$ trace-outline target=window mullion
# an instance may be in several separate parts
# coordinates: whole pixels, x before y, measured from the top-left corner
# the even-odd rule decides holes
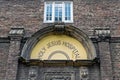
[[[59,14],[60,10],[59,12],[59,6],[58,9],[58,16],[57,17],[59,22],[59,16],[60,18]]]
[[[46,16],[47,12],[46,14],[47,10],[46,12],[47,8],[46,7],[46,2],[43,4],[45,5],[44,8],[45,9],[44,14],[44,22],[46,22],[47,14]]]
[[[56,21],[55,20],[55,2],[53,2],[52,5],[52,22]]]
[[[70,7],[71,11],[71,16],[70,17],[72,18],[70,19],[72,23],[73,21],[73,3],[72,1],[70,5],[71,9]]]
[[[73,2],[70,1],[67,2],[66,1],[59,2],[59,1],[50,1],[50,2],[46,2],[44,3],[44,9],[46,10],[44,11],[44,22],[46,22],[46,23],[52,23],[52,22],[55,22],[55,16],[57,17],[58,21],[61,21],[66,23],[70,22],[70,23],[73,22]],[[66,5],[70,3],[70,5],[68,7],[70,7],[70,11],[68,9],[66,10],[65,7],[67,7]],[[58,9],[56,13],[57,15],[55,15],[55,5]],[[47,20],[47,17],[50,18]],[[68,19],[65,19],[66,16]],[[47,8],[49,9],[47,12]],[[62,12],[61,12],[61,9],[62,9]],[[48,16],[47,16],[47,13],[48,13]],[[58,4],[58,6],[56,4]],[[65,14],[67,12],[67,14]],[[70,15],[69,15],[70,12]],[[47,7],[47,6],[49,6]],[[51,9],[51,8],[53,8]],[[61,19],[62,18],[62,20]],[[52,19],[51,18],[52,18]]]
[[[62,22],[65,22],[65,2],[62,2]]]

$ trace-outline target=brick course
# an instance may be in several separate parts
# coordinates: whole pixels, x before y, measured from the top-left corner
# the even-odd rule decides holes
[[[6,60],[8,56],[9,44],[10,43],[0,43],[0,80],[4,80],[5,76],[6,68],[7,61]]]
[[[112,59],[113,73],[113,80],[119,80],[120,78],[120,43],[111,43],[111,53],[112,51],[111,55]]]
[[[90,36],[93,36],[93,30],[97,27],[110,27],[111,33],[111,37],[120,37],[120,0],[73,0],[74,16],[74,23],[69,24],[72,25],[80,29]],[[25,33],[24,38],[29,37],[39,30],[40,29],[44,27],[46,27],[51,24],[47,24],[43,23],[44,5],[44,1],[46,0],[0,0],[0,40],[3,38],[7,38],[8,41],[9,39],[8,35],[9,35],[10,28],[20,26],[24,27],[25,31]],[[117,43],[111,42],[110,43],[110,50],[106,50],[109,48],[105,47],[105,48],[103,47],[109,43],[100,44],[101,46],[101,51],[99,51],[99,47],[97,43],[95,43],[97,54],[102,60],[100,61],[104,61],[101,63],[106,65],[104,66],[109,66],[108,62],[109,63],[113,65],[107,68],[104,67],[103,69],[101,66],[101,69],[106,70],[108,70],[112,68],[113,74],[112,72],[113,78],[113,80],[119,80],[120,78],[120,42],[118,41]],[[8,56],[10,47],[10,43],[6,42],[0,42],[0,80],[5,80],[6,69],[7,61]],[[100,65],[96,64],[97,65],[91,66],[89,68],[90,76],[90,80],[106,80],[100,78],[101,74],[100,73]],[[19,64],[18,74],[17,76],[18,80],[26,80],[28,76],[28,66],[22,65],[24,64]],[[108,74],[112,71],[105,71],[107,72],[102,74]],[[101,55],[101,53],[106,53],[105,55]],[[111,59],[111,63],[108,59],[105,58],[107,58]],[[17,44],[13,44],[14,47]]]
[[[75,23],[71,24],[79,28],[85,32],[89,35],[92,34],[91,29],[93,29],[96,27],[110,27],[112,32],[112,36],[118,36],[119,38],[120,31],[118,30],[120,27],[120,8],[120,4],[119,6],[120,1],[118,0],[112,0],[106,1],[98,0],[100,1],[90,0],[92,1],[84,0],[73,0],[74,6],[74,22]],[[26,36],[30,36],[35,32],[39,30],[39,29],[48,25],[43,23],[44,5],[44,0],[32,0],[28,1],[24,0],[11,0],[13,1],[5,0],[1,0],[0,3],[0,28],[1,26],[0,32],[0,36],[2,37],[6,37],[8,34],[8,32],[12,26],[25,26],[26,34]]]

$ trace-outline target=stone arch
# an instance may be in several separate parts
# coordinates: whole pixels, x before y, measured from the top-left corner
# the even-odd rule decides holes
[[[88,36],[82,31],[76,27],[72,26],[60,25],[51,25],[53,26],[49,26],[41,29],[31,36],[26,42],[22,50],[21,56],[25,61],[29,61],[30,59],[30,55],[32,48],[36,45],[38,41],[48,35],[53,34],[59,34],[57,35],[62,34],[68,35],[70,36],[81,42],[85,49],[86,49],[87,53],[88,60],[92,60],[96,58],[96,53],[95,48],[92,42]]]

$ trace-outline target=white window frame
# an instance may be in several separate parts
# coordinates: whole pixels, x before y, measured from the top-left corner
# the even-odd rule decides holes
[[[44,3],[44,23],[54,23],[55,21],[55,3],[57,2],[61,2],[63,6],[62,11],[62,22],[67,23],[73,23],[73,2],[71,1],[47,1],[45,2]],[[65,20],[65,3],[67,2],[71,4],[71,17],[70,15],[71,19],[72,20]],[[52,20],[46,20],[46,10],[47,12],[46,8],[47,10],[46,6],[47,2],[50,3],[52,3]]]

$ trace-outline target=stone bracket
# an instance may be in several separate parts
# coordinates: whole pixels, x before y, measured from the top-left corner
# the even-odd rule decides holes
[[[95,28],[94,31],[94,35],[97,39],[99,41],[109,41],[109,40],[111,36],[110,34],[111,34],[110,28],[109,27],[105,28],[101,27],[103,28],[99,27],[101,28]]]
[[[54,28],[55,33],[58,34],[63,34],[65,31],[65,27],[64,23],[63,23],[57,22],[59,23],[55,23]]]
[[[21,40],[22,36],[23,38],[24,32],[24,28],[11,28],[10,33],[9,31],[9,36],[11,40]]]

